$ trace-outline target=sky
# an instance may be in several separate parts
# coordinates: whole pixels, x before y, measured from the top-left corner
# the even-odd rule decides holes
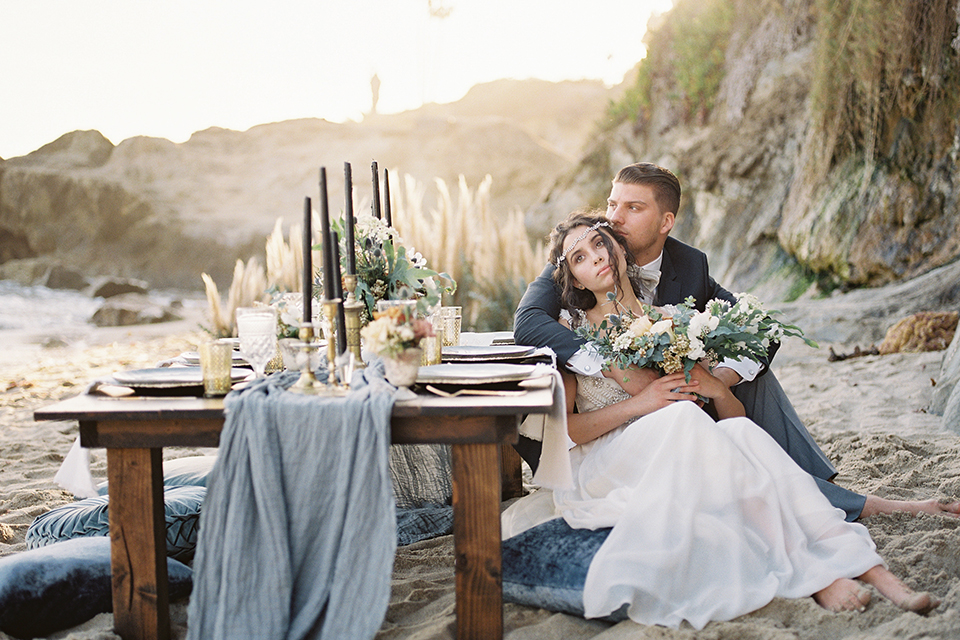
[[[416,108],[424,103],[457,101],[475,84],[503,78],[561,80],[590,78],[616,85],[645,53],[642,41],[649,15],[669,9],[670,0],[293,0],[0,0],[0,158],[22,156],[72,130],[97,129],[115,144],[138,134],[184,142],[192,133],[213,126],[239,130],[266,123],[299,118],[322,118],[332,121],[361,120],[372,107],[371,77],[380,79],[378,113],[392,113]]]

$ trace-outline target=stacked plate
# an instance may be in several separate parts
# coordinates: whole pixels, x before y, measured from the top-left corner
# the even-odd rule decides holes
[[[536,351],[535,347],[511,345],[463,346],[448,346],[443,348],[442,353],[443,362],[485,362],[511,360],[518,360],[529,356]]]

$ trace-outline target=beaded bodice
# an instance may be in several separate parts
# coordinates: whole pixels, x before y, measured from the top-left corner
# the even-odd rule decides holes
[[[602,408],[624,400],[630,397],[615,380],[602,376],[592,376],[577,374],[577,391],[575,400],[578,411],[582,413]],[[582,326],[587,322],[585,314],[582,310],[574,309],[569,311],[565,311],[563,315],[572,328]]]

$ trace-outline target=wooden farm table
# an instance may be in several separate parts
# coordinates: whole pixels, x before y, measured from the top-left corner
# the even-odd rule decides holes
[[[78,420],[81,444],[88,448],[106,447],[110,498],[109,521],[110,525],[114,629],[123,639],[167,640],[170,634],[161,448],[165,446],[217,447],[224,420],[222,399],[137,397],[115,398],[81,395],[35,411],[36,420]],[[452,462],[457,639],[501,639],[503,631],[499,505],[503,484],[512,486],[508,493],[519,490],[519,458],[509,445],[515,442],[522,414],[548,412],[552,403],[551,389],[533,389],[520,396],[462,396],[454,398],[423,396],[395,403],[392,415],[392,442],[399,444],[452,444]]]

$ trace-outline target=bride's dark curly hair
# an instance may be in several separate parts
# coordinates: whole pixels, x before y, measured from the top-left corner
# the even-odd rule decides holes
[[[561,306],[586,310],[592,308],[598,303],[593,292],[584,288],[577,288],[566,259],[557,266],[557,261],[563,253],[563,247],[566,237],[573,229],[584,226],[588,228],[607,221],[601,210],[576,210],[553,229],[549,238],[551,263],[556,267],[553,277],[560,289]],[[627,246],[625,238],[611,226],[599,226],[596,230],[600,235],[608,252],[608,257],[612,253],[613,243],[618,243],[625,253],[627,265],[635,263],[634,255]],[[609,260],[615,282],[620,282],[620,274],[617,261]]]

